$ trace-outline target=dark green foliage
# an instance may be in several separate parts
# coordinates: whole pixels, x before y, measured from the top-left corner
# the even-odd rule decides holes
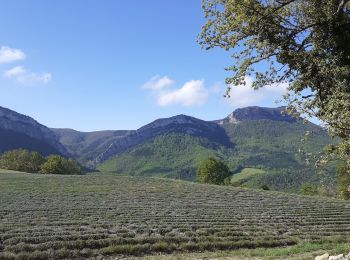
[[[48,155],[46,162],[41,165],[39,173],[48,174],[81,174],[82,172],[81,168],[78,163],[71,159],[66,159],[60,156],[56,155],[50,155],[49,157]]]
[[[318,194],[318,186],[314,184],[310,183],[303,183],[301,186],[300,190],[300,194],[303,195],[309,195],[313,196]]]
[[[38,153],[39,152],[31,152],[27,150],[21,149],[17,149],[19,150],[14,150],[3,153],[0,158],[0,168],[18,171],[22,171],[32,173],[38,172],[40,168],[40,164],[41,165],[45,162],[45,158]]]
[[[220,161],[212,157],[207,159],[200,164],[197,170],[197,173],[196,178],[198,182],[203,183],[215,184],[219,185],[224,184],[225,179],[229,177],[231,174],[227,165]]]
[[[343,164],[337,167],[337,175],[338,191],[338,196],[344,199],[349,199],[350,197],[350,176],[346,169],[346,166]]]
[[[159,136],[144,144],[136,146],[123,153],[112,158],[98,167],[99,170],[104,171],[111,171],[124,174],[148,176],[158,176],[182,179],[195,180],[195,172],[198,165],[203,159],[213,156],[221,149],[220,145],[210,141],[203,137],[196,137],[185,134],[177,134],[173,133]]]
[[[327,150],[329,157],[320,156],[319,163],[325,162],[336,157],[344,161],[347,172],[350,176],[350,48],[350,0],[287,0],[283,1],[243,0],[203,0],[202,5],[206,21],[199,36],[199,42],[204,48],[209,49],[219,47],[227,51],[233,57],[232,65],[226,68],[233,73],[225,80],[228,86],[226,94],[230,94],[231,87],[246,84],[248,76],[254,81],[250,86],[256,89],[269,85],[288,84],[288,93],[284,96],[288,103],[288,112],[295,115],[305,114],[311,117],[316,117],[324,122],[330,135],[339,138],[338,142],[334,144]]]
[[[260,188],[263,190],[270,190],[270,188],[266,185],[262,185]]]
[[[265,173],[245,180],[241,184],[247,187],[259,188],[263,185],[267,185],[270,189],[299,192],[301,182],[318,182],[322,181],[332,186],[334,182],[335,172],[333,166],[323,169],[322,175],[311,165],[306,165],[305,156],[299,150],[307,152],[316,152],[321,150],[330,140],[326,132],[319,127],[311,123],[306,125],[299,121],[295,122],[266,120],[249,120],[239,122],[238,124],[226,123],[222,125],[234,147],[226,147],[202,137],[197,137],[185,134],[173,133],[159,136],[145,143],[134,147],[113,157],[100,165],[98,169],[102,171],[110,171],[130,175],[157,176],[195,180],[196,170],[200,162],[209,157],[221,158],[228,166],[231,172],[238,172],[245,168],[254,168],[263,169]],[[306,131],[314,132],[307,140],[301,141]]]
[[[61,156],[57,155],[51,155],[46,158],[41,155],[37,152],[33,152],[23,149],[17,149],[19,150],[14,150],[3,153],[0,157],[0,169],[4,169],[17,171],[21,171],[31,173],[39,173],[37,172],[48,174],[81,174],[82,170],[81,166],[75,161],[71,159],[67,159]]]

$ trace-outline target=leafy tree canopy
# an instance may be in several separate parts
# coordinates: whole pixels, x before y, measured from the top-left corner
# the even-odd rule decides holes
[[[208,158],[208,159],[202,162],[199,166],[197,170],[197,181],[202,183],[219,184],[217,185],[224,184],[226,178],[228,178],[231,174],[226,164],[214,158]]]
[[[218,47],[233,52],[234,65],[226,68],[234,74],[226,79],[228,96],[232,86],[244,84],[247,76],[252,76],[255,80],[252,87],[259,88],[267,85],[278,84],[289,84],[289,91],[285,97],[289,102],[288,109],[290,113],[304,114],[317,117],[325,123],[331,135],[340,137],[340,142],[335,146],[329,146],[327,150],[332,155],[342,158],[346,163],[346,171],[350,175],[350,0],[207,0],[203,0],[203,8],[206,18],[206,22],[199,37],[199,43],[207,49]],[[255,66],[261,63],[265,66]]]
[[[66,159],[60,156],[56,155],[50,155],[49,157],[48,155],[46,162],[40,166],[40,171],[38,172],[45,174],[80,174],[82,171],[79,165],[75,161],[70,159]]]
[[[0,157],[0,168],[18,171],[22,171],[32,173],[38,172],[41,164],[45,162],[45,158],[42,156],[37,152],[31,152],[27,150],[21,149],[16,149],[18,150],[14,150],[3,153]]]
[[[51,155],[45,158],[37,152],[33,152],[23,149],[14,150],[8,151],[0,155],[0,168],[5,169],[33,173],[58,174],[81,174],[82,170],[81,166],[75,161],[71,159],[67,159],[57,155]]]
[[[345,199],[349,199],[350,197],[350,184],[349,186],[350,180],[350,176],[348,173],[347,175],[346,166],[344,165],[339,165],[337,168],[337,173],[338,191],[338,196],[341,198]]]

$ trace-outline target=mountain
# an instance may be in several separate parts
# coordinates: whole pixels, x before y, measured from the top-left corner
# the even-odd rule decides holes
[[[315,170],[312,166],[305,163],[305,153],[318,152],[331,141],[323,128],[312,123],[304,124],[303,120],[280,114],[285,108],[246,107],[234,111],[223,119],[212,121],[206,121],[184,115],[158,119],[136,130],[81,132],[70,129],[49,129],[29,117],[4,108],[0,108],[0,151],[4,151],[17,148],[24,148],[38,151],[44,154],[59,153],[75,158],[86,166],[93,167],[103,171],[132,175],[147,175],[194,180],[196,168],[201,161],[211,156],[215,156],[226,162],[233,174],[232,184],[237,186],[256,187],[267,184],[271,189],[296,191],[303,182],[321,182],[332,183],[334,179],[334,167],[330,166],[321,170]],[[313,134],[308,139],[301,142],[307,130]]]
[[[265,107],[251,106],[252,107],[239,108],[234,111],[225,118],[221,120],[219,120],[213,121],[219,124],[221,124],[234,123],[232,124],[238,123],[242,121],[253,120],[265,120],[278,121],[291,122],[295,122],[298,120],[297,119],[289,115],[285,114],[284,115],[285,107],[270,108]]]
[[[55,134],[50,129],[45,126],[40,124],[29,116],[23,115],[9,109],[0,106],[0,153],[9,150],[21,148],[39,152],[44,155],[55,154],[67,155],[67,152],[63,145],[59,142]]]
[[[119,139],[135,131],[124,130],[108,131],[82,132],[77,131],[72,129],[68,129],[50,128],[55,134],[58,138],[59,141],[67,150],[73,157],[81,162],[86,164],[90,161],[94,160],[101,154],[107,150],[115,140]]]
[[[168,133],[157,136],[146,141],[145,143],[137,145],[125,151],[113,156],[107,160],[98,165],[97,168],[102,171],[109,171],[122,174],[149,176],[156,176],[174,178],[193,180],[197,165],[203,160],[215,154],[219,154],[219,150],[229,150],[226,146],[215,142],[203,137],[180,133]]]
[[[136,130],[105,131],[89,132],[80,132],[70,129],[50,129],[56,134],[60,141],[72,155],[81,162],[91,166],[95,166],[107,160],[111,157],[124,152],[128,149],[144,143],[164,134],[175,133],[181,133],[199,137],[204,137],[214,142],[227,146],[233,145],[229,142],[229,137],[225,134],[224,129],[214,122],[209,122],[184,115],[179,115],[174,117],[159,119]]]
[[[184,116],[174,117],[166,119],[160,119],[115,142],[97,165],[100,170],[133,175],[152,175],[194,180],[195,171],[200,161],[210,156],[215,156],[225,161],[233,172],[241,176],[239,180],[235,179],[235,186],[258,187],[265,184],[274,189],[296,191],[303,182],[317,182],[321,180],[331,182],[334,176],[334,171],[332,167],[318,171],[305,163],[305,157],[299,150],[307,152],[317,152],[322,150],[323,146],[331,141],[323,128],[311,123],[305,124],[300,120],[287,116],[282,115],[283,107],[273,108],[247,107],[242,109],[238,109],[223,119],[211,122],[199,120]],[[240,172],[245,169],[260,169],[259,174],[245,174],[247,170]],[[308,140],[301,141],[307,130],[313,133]],[[147,134],[150,128],[152,134]],[[128,146],[123,146],[126,142]]]
[[[95,159],[94,163],[99,164],[113,156],[122,153],[128,149],[144,143],[151,140],[156,137],[172,133],[179,133],[197,137],[204,137],[210,141],[226,146],[231,146],[231,143],[223,128],[216,123],[204,121],[199,119],[184,115],[180,115],[172,117],[160,119],[156,120],[150,124],[146,125],[135,131],[130,132],[122,138],[116,140],[110,145],[106,151],[102,153]]]

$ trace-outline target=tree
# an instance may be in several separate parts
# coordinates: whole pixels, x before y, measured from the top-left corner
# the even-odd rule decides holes
[[[201,183],[206,183],[215,184],[219,185],[224,184],[226,178],[230,176],[231,174],[226,164],[216,159],[211,157],[204,161],[200,164],[197,170],[197,181]]]
[[[338,193],[339,197],[345,199],[349,199],[350,197],[350,184],[349,186],[350,180],[350,175],[348,174],[347,173],[345,165],[341,165],[337,167],[336,176],[337,176],[338,188]]]
[[[16,149],[18,150],[14,150],[3,153],[0,158],[0,168],[11,170],[22,171],[32,173],[38,172],[41,164],[45,162],[45,158],[42,156],[37,152],[31,152],[27,150],[23,149]]]
[[[37,152],[32,152],[30,153],[29,166],[29,170],[27,172],[35,173],[39,172],[40,168],[41,165],[45,162],[45,158],[40,154]]]
[[[327,147],[328,157],[320,156],[318,162],[322,162],[331,157],[344,160],[346,173],[350,176],[350,31],[350,0],[207,0],[203,0],[203,5],[206,21],[198,40],[201,45],[207,49],[218,47],[233,52],[234,65],[226,68],[234,74],[226,79],[228,86],[226,95],[229,96],[231,88],[245,83],[247,77],[251,76],[254,80],[252,87],[257,89],[267,85],[288,84],[289,93],[284,96],[288,101],[288,112],[292,114],[314,116],[318,117],[326,126],[331,136],[340,138],[339,143]]]
[[[81,174],[82,172],[81,166],[75,161],[71,159],[65,159],[62,161],[63,167],[65,172],[69,174]]]
[[[82,172],[80,166],[74,161],[70,159],[66,159],[60,156],[56,155],[50,155],[49,157],[48,155],[46,162],[40,166],[40,173],[47,174],[79,174]]]
[[[50,155],[49,157],[48,155],[46,162],[40,166],[40,173],[49,174],[65,174],[62,161],[63,161],[63,158],[61,156],[55,155]]]

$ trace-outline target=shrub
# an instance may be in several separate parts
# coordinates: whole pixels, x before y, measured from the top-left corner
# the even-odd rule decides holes
[[[78,163],[77,164],[74,160],[68,159],[66,159],[60,156],[56,155],[50,155],[49,157],[48,155],[46,162],[44,163],[40,166],[40,171],[38,172],[45,174],[81,174],[82,172],[81,168]]]
[[[300,194],[303,195],[309,195],[313,196],[318,194],[318,186],[315,184],[307,183],[303,183],[300,188]]]
[[[270,190],[270,188],[266,185],[262,185],[261,188],[263,190]]]
[[[211,157],[201,163],[197,170],[197,181],[203,183],[218,184],[216,185],[224,184],[226,178],[228,178],[231,174],[229,170],[227,165],[220,161],[216,159]]]

